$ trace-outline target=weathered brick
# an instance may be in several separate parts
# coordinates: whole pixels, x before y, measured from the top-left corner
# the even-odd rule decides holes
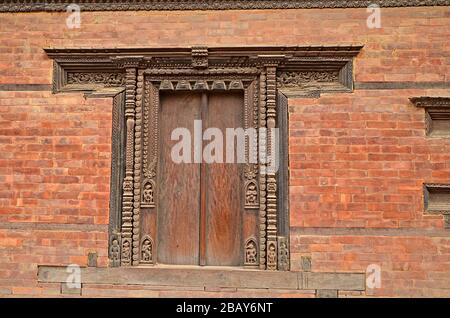
[[[317,228],[360,228],[362,232],[342,234],[291,234],[293,269],[301,271],[299,254],[311,256],[312,271],[341,272],[364,272],[369,264],[379,264],[382,269],[382,288],[359,292],[338,290],[339,297],[380,296],[448,296],[450,242],[437,234],[423,234],[444,229],[443,216],[423,216],[422,182],[448,183],[450,172],[449,139],[431,140],[425,137],[425,118],[422,110],[413,107],[407,98],[420,95],[449,96],[449,89],[356,90],[353,94],[324,94],[319,98],[289,98],[290,221],[292,227]],[[52,61],[45,56],[42,47],[107,47],[172,46],[180,47],[200,43],[210,46],[329,44],[363,43],[365,47],[355,61],[354,77],[357,83],[378,81],[449,82],[448,47],[448,9],[441,7],[382,8],[382,29],[367,30],[364,26],[367,15],[365,8],[353,9],[237,11],[173,12],[120,12],[120,20],[113,12],[83,12],[82,29],[74,31],[65,28],[66,13],[0,14],[2,26],[0,53],[0,84],[52,84]],[[0,99],[0,221],[14,223],[33,222],[63,224],[108,224],[111,134],[111,98],[84,99],[79,93],[52,95],[49,91],[15,92],[1,91]],[[79,231],[41,230],[29,229],[0,231],[0,270],[0,294],[43,296],[56,294],[54,286],[35,286],[36,264],[66,265],[72,263],[87,264],[89,252],[98,252],[98,266],[107,266],[107,233],[88,233]],[[166,290],[162,291],[136,290],[129,286],[85,286],[82,296],[157,296],[290,297],[313,297],[315,291],[281,292],[252,290],[222,291]],[[37,26],[46,36],[37,38],[29,26]],[[372,228],[391,231],[378,235],[370,235]]]

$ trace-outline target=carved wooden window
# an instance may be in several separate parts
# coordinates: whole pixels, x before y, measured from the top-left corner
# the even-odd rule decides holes
[[[338,47],[321,47],[278,47],[163,49],[113,49],[109,50],[69,49],[47,49],[47,54],[55,60],[53,92],[83,91],[96,96],[114,96],[111,192],[110,244],[109,253],[112,266],[153,265],[158,263],[179,264],[247,266],[271,270],[289,270],[289,229],[287,171],[287,96],[318,96],[321,91],[346,92],[353,90],[352,59],[361,50],[360,46]],[[181,167],[168,160],[170,145],[169,132],[179,126],[192,127],[194,119],[202,119],[206,126],[255,128],[259,133],[269,128],[266,135],[258,134],[257,150],[259,154],[271,153],[273,149],[271,128],[281,128],[281,158],[279,171],[268,169],[262,161],[229,166],[222,164],[206,165],[202,162]],[[246,153],[253,144],[246,139]],[[226,211],[233,217],[224,217],[222,211]]]
[[[450,214],[450,185],[444,184],[426,184],[424,187],[424,196],[425,212],[430,213],[446,214]]]
[[[424,184],[424,209],[425,213],[430,214],[442,214],[444,217],[444,228],[450,228],[450,184]]]
[[[421,107],[425,109],[425,114],[426,134],[431,137],[450,137],[450,98],[446,97],[416,97],[410,99],[416,107]]]

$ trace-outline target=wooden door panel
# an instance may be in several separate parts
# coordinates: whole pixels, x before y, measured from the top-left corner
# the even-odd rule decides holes
[[[171,149],[178,141],[171,141],[171,133],[175,128],[184,127],[189,129],[192,135],[195,120],[200,118],[200,111],[201,95],[194,93],[172,93],[166,95],[162,94],[160,100],[160,142],[159,149],[160,153],[158,174],[159,180],[158,217],[158,262],[165,264],[199,264],[199,222],[200,200],[200,164],[188,163],[175,163],[171,157]]]
[[[233,163],[213,163],[203,165],[205,181],[206,201],[206,250],[205,261],[206,265],[228,266],[241,264],[242,238],[242,207],[241,164]],[[243,94],[226,92],[210,94],[208,98],[208,105],[204,120],[204,128],[215,127],[220,129],[225,136],[226,128],[232,128],[243,127]],[[224,154],[223,161],[225,162],[225,137],[224,139]]]

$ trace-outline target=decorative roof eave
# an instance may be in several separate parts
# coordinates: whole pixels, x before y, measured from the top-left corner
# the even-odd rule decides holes
[[[420,97],[414,97],[410,98],[410,100],[416,107],[429,108],[450,108],[450,97],[434,97],[422,96]]]
[[[125,11],[156,10],[160,11],[165,10],[237,10],[260,9],[299,9],[322,8],[363,8],[373,4],[373,0],[223,0],[219,1],[213,0],[141,0],[134,1],[116,0],[79,0],[75,2],[80,6],[80,10],[89,11]],[[66,11],[67,6],[74,1],[54,0],[3,0],[0,4],[0,12],[27,12],[50,11]],[[446,6],[450,5],[450,0],[379,0],[375,2],[381,7],[407,7],[430,6]]]

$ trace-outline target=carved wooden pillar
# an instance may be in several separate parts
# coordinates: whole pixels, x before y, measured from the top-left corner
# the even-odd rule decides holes
[[[265,164],[263,160],[260,160],[259,183],[260,211],[259,209],[259,231],[260,229],[259,238],[259,268],[263,270],[266,269],[266,177]],[[260,159],[265,157],[266,153],[266,140],[264,132],[266,127],[266,74],[265,69],[262,69],[260,76],[260,90],[259,102],[260,106],[259,115],[259,125],[260,129],[259,140],[259,155]]]
[[[132,261],[132,265],[139,265],[140,245],[140,210],[141,188],[142,149],[142,105],[144,82],[144,70],[138,70],[137,81],[135,81],[136,88],[135,95],[135,110],[134,153],[134,184],[133,223],[133,229],[132,244],[133,248]]]
[[[126,132],[126,146],[125,169],[125,175],[123,184],[122,215],[122,228],[121,232],[122,242],[121,262],[122,266],[130,266],[132,262],[133,242],[132,244],[133,224],[133,181],[134,139],[135,113],[136,78],[136,67],[128,67],[126,71],[125,110]]]
[[[277,196],[276,163],[276,142],[275,138],[276,118],[276,66],[272,65],[266,67],[266,84],[267,132],[267,157],[268,161],[267,168],[267,187],[266,191],[267,199],[267,269],[272,270],[277,270]]]

